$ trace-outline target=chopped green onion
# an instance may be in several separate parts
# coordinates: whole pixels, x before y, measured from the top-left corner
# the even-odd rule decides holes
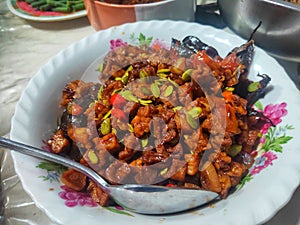
[[[263,110],[263,106],[261,102],[259,101],[257,101],[254,105],[257,109],[262,110]]]
[[[106,135],[110,133],[111,129],[111,122],[110,118],[106,118],[106,120],[105,118],[101,124],[100,129],[100,130],[103,135]]]
[[[131,133],[135,132],[134,131],[134,129],[132,125],[130,124],[128,124],[128,128]]]
[[[98,68],[97,67],[97,71],[102,72],[104,68],[104,62],[101,62]]]
[[[225,87],[225,90],[228,91],[233,92],[235,90],[234,87]]]
[[[147,105],[152,103],[152,100],[146,100],[140,99],[139,102],[141,105]]]
[[[191,79],[191,75],[193,70],[191,69],[189,69],[185,71],[182,75],[182,79],[185,81],[187,81]]]
[[[131,64],[127,69],[122,77],[120,78],[117,77],[116,80],[121,80],[123,84],[127,84],[129,76],[129,71],[133,70],[133,66]]]
[[[150,95],[151,93],[146,87],[142,86],[141,91],[146,95]]]
[[[171,85],[167,87],[164,93],[164,97],[167,97],[171,95],[173,91],[173,85],[172,87]]]
[[[105,120],[106,119],[111,115],[112,109],[110,110],[104,115],[102,119]]]
[[[111,133],[115,134],[116,135],[117,134],[117,130],[115,128],[111,128]]]
[[[128,72],[133,70],[133,66],[131,65],[130,65],[125,72],[125,74],[128,74]]]
[[[123,84],[127,84],[129,76],[130,75],[126,74],[121,78],[121,80]]]
[[[161,69],[157,71],[158,74],[163,73],[169,73],[172,71],[168,68],[164,69]]]
[[[185,140],[190,139],[190,135],[184,135],[184,138]]]
[[[183,106],[177,106],[173,108],[173,110],[175,113],[183,108],[181,107]]]
[[[192,109],[188,111],[188,113],[192,118],[196,118],[200,116],[199,115],[202,113],[202,108],[200,107],[196,107],[192,108]]]
[[[193,118],[190,114],[187,113],[186,115],[186,119],[189,125],[194,129],[196,129],[198,126],[197,119]]]
[[[251,83],[248,87],[248,91],[250,92],[254,92],[259,89],[260,83],[258,82],[255,82]]]
[[[91,163],[93,164],[97,164],[99,160],[97,156],[94,151],[90,150],[88,153],[88,157]]]
[[[168,76],[168,81],[174,85],[176,87],[180,86],[173,80],[169,77]]]
[[[258,132],[257,137],[260,138],[264,135],[260,132]]]
[[[88,107],[89,108],[94,107],[96,102],[98,101],[96,99],[95,101],[90,103]]]
[[[104,87],[104,85],[102,85],[99,89],[97,96],[98,101],[99,100],[102,99],[102,94]]]
[[[235,76],[240,73],[241,69],[241,65],[239,65],[233,73],[234,77]]]
[[[160,90],[157,84],[158,83],[152,83],[151,85],[151,89],[152,93],[154,96],[154,97],[158,98],[160,95]]]
[[[137,97],[133,95],[131,91],[127,90],[120,92],[119,94],[126,99],[126,100],[135,102],[139,103],[139,101]]]
[[[114,89],[112,93],[111,92],[111,96],[115,94],[120,92],[123,88],[118,88],[120,89]]]
[[[154,83],[159,86],[159,85],[163,84],[160,82],[162,82],[164,78],[160,78],[162,79],[155,80]]]
[[[167,173],[168,172],[168,168],[167,167],[165,168],[161,171],[160,170],[160,175],[163,175]]]
[[[239,145],[235,144],[231,146],[228,152],[228,153],[231,157],[235,157],[242,149],[242,145]]]
[[[146,147],[148,143],[148,138],[143,139],[141,140],[142,146],[142,147]]]
[[[168,77],[168,75],[163,73],[158,73],[160,74],[156,74],[161,78],[164,79]]]
[[[142,78],[148,77],[148,73],[144,70],[140,70],[139,74],[141,79]]]

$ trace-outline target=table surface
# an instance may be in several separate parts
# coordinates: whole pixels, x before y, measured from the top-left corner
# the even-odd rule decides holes
[[[24,20],[13,15],[8,9],[4,0],[0,0],[0,125],[0,136],[8,136],[10,129],[10,121],[13,114],[15,106],[23,90],[32,76],[54,55],[71,44],[95,32],[89,23],[86,17],[79,18],[74,20],[50,23],[42,23]],[[8,151],[0,150],[0,179],[3,183],[0,187],[0,224],[16,225],[31,224],[41,224],[46,225],[54,224],[47,216],[46,214],[37,208],[32,200],[25,192],[16,174],[15,174],[11,157]],[[289,203],[264,225],[300,225],[300,188],[298,188]],[[297,63],[278,60],[298,87],[300,86],[299,71],[297,71]],[[197,21],[204,24],[208,24],[220,28],[222,28],[229,32],[232,32],[221,23],[215,14],[210,14],[204,17],[197,15]]]

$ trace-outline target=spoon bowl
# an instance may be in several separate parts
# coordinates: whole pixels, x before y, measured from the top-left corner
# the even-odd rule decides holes
[[[166,214],[179,212],[191,209],[208,203],[218,197],[218,193],[202,190],[175,188],[152,185],[124,184],[126,185],[109,185],[101,176],[91,169],[81,164],[67,158],[51,153],[45,151],[41,149],[37,148],[4,138],[0,136],[0,146],[28,155],[38,158],[43,159],[63,165],[67,167],[72,168],[86,175],[102,188],[115,202],[130,211],[143,214]]]

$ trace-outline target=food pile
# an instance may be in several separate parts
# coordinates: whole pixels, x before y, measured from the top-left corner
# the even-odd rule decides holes
[[[153,184],[166,186],[209,190],[217,193],[224,199],[248,172],[254,161],[254,153],[259,141],[261,127],[270,121],[252,107],[257,100],[264,95],[264,90],[270,80],[267,75],[259,75],[262,79],[258,82],[251,81],[247,77],[254,50],[252,41],[234,49],[223,59],[215,49],[207,45],[194,36],[188,36],[181,41],[173,38],[169,50],[163,47],[146,45],[136,46],[124,44],[108,52],[99,68],[100,74],[98,83],[75,80],[67,84],[62,92],[61,107],[63,111],[57,130],[46,142],[51,152],[63,155],[90,167],[112,184],[136,183],[141,184]],[[88,192],[93,200],[103,206],[111,203],[109,196],[88,177],[69,168],[62,176],[62,182],[73,190]]]

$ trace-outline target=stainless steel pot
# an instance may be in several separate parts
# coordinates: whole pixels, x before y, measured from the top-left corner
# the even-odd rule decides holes
[[[255,28],[261,21],[262,23],[259,29],[255,32],[254,39],[256,44],[271,54],[279,58],[291,61],[300,62],[300,5],[289,3],[282,0],[218,0],[218,2],[220,13],[228,27],[241,36],[246,39],[248,39]]]

